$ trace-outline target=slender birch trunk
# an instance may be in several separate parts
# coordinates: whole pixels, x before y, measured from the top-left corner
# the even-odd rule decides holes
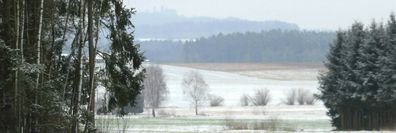
[[[20,41],[20,48],[21,58],[22,64],[24,61],[24,42],[25,20],[25,13],[26,9],[25,4],[25,0],[22,0],[21,17],[22,22],[21,24]],[[19,122],[20,124],[20,132],[23,132],[25,124],[24,125],[25,118],[23,118],[24,106],[24,93],[18,92],[20,93],[19,103],[19,118],[21,118]]]
[[[84,39],[83,36],[83,31],[84,9],[84,4],[83,0],[80,0],[80,12],[79,29],[80,35],[79,39],[78,58],[78,64],[79,64],[76,71],[77,71],[77,87],[75,92],[75,96],[74,99],[76,99],[74,103],[73,115],[73,119],[72,132],[74,133],[78,133],[79,129],[79,122],[78,118],[79,112],[80,93],[80,92],[82,88],[83,68],[83,62],[82,55]]]
[[[22,0],[22,8],[21,12],[22,10],[21,16],[22,14],[21,18],[22,22],[21,25],[22,23],[21,27],[20,40],[20,48],[22,61],[24,61],[24,32],[25,28],[24,30],[25,24],[25,9],[26,11],[25,6],[25,0]]]
[[[42,26],[43,14],[43,10],[44,0],[41,0],[40,3],[39,21],[39,24],[37,38],[37,58],[36,62],[37,64],[41,64],[41,38]],[[40,88],[39,87],[39,83],[40,75],[41,74],[37,73],[36,84],[36,89]],[[37,97],[35,102],[36,104],[37,102]]]
[[[19,69],[18,66],[16,72],[15,70],[14,94],[14,106],[15,110],[16,126],[17,127],[16,130],[18,132],[20,132],[20,112],[19,108],[20,106],[19,101],[18,82]],[[16,0],[15,2],[16,6],[15,19],[15,28],[16,32],[15,43],[15,49],[19,49],[19,45],[20,33],[19,35],[20,29],[20,15],[20,5],[19,0]]]
[[[39,17],[37,37],[37,43],[36,41],[37,46],[36,51],[37,51],[37,55],[36,64],[39,65],[41,64],[41,38],[42,28],[43,16],[44,0],[40,0]],[[37,73],[36,76],[36,84],[35,88],[37,93],[36,94],[34,98],[34,103],[37,104],[38,102],[38,95],[40,91],[39,89],[40,79],[40,73]],[[38,122],[37,118],[33,118],[33,123],[34,123],[32,127],[33,132],[38,132],[37,130],[37,126]]]

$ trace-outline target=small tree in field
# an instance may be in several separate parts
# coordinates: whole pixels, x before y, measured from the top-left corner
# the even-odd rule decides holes
[[[198,107],[202,105],[202,104],[205,100],[208,94],[208,86],[207,84],[200,73],[196,71],[192,71],[190,72],[184,76],[182,83],[183,89],[184,89],[183,92],[186,96],[188,98],[192,101],[191,102],[195,109],[195,114],[198,115]]]
[[[154,118],[155,116],[155,109],[159,107],[161,103],[165,100],[168,92],[166,82],[165,84],[165,79],[162,68],[157,65],[153,65],[146,68],[146,76],[144,80],[144,88],[143,90],[144,98],[146,106],[150,107],[152,110],[152,114]]]

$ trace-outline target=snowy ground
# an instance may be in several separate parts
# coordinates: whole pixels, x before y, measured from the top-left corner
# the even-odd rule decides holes
[[[193,63],[189,64],[171,64],[169,65],[177,66],[193,68],[207,70],[220,71],[234,73],[246,76],[259,78],[263,79],[286,80],[284,81],[297,80],[299,81],[304,80],[316,80],[319,73],[325,71],[323,64],[319,63],[277,63],[279,64],[273,63],[272,64],[266,63],[267,64],[259,63]]]
[[[271,98],[270,105],[276,105],[281,104],[286,92],[294,88],[302,88],[307,89],[312,91],[310,92],[317,92],[318,84],[318,80],[282,80],[266,79],[246,76],[234,73],[218,71],[202,70],[191,68],[165,65],[161,65],[163,69],[166,76],[167,83],[169,90],[169,98],[164,105],[166,107],[189,107],[190,104],[183,94],[182,88],[181,84],[183,76],[187,73],[191,71],[197,71],[201,73],[208,84],[210,89],[210,94],[221,96],[224,98],[225,106],[239,106],[239,101],[240,97],[244,94],[250,94],[254,93],[255,89],[266,88],[270,90]],[[300,75],[303,77],[308,75]]]
[[[171,133],[180,132],[186,133],[205,132],[233,132],[237,133],[244,132],[252,133],[271,132],[333,132],[333,128],[330,123],[330,119],[326,115],[326,108],[319,102],[314,105],[297,105],[289,106],[282,103],[286,92],[293,88],[302,88],[307,89],[313,92],[317,92],[318,82],[316,78],[319,69],[312,68],[304,69],[289,69],[285,70],[275,69],[261,69],[237,71],[221,71],[211,69],[197,69],[193,67],[189,67],[165,65],[161,65],[164,71],[169,91],[168,98],[163,107],[157,110],[157,117],[152,119],[150,109],[145,109],[144,113],[136,115],[129,115],[122,118],[109,115],[103,116],[97,116],[96,124],[100,131],[105,132],[128,132],[132,133],[139,132],[167,132]],[[189,102],[183,94],[181,83],[184,75],[191,71],[199,71],[203,76],[210,88],[210,93],[223,97],[225,101],[225,106],[219,107],[210,107],[206,106],[199,108],[200,116],[195,116],[194,111],[190,106]],[[251,106],[245,107],[239,107],[239,98],[244,94],[252,94],[254,89],[265,88],[269,89],[272,98],[270,105],[262,107],[255,107]],[[240,125],[246,125],[245,128],[238,129]],[[267,77],[274,74],[276,78]],[[220,70],[222,66],[218,66]]]
[[[161,108],[158,112],[159,117],[153,119],[150,115],[150,111],[145,112],[144,114],[128,116],[122,119],[111,116],[98,116],[97,121],[98,125],[106,125],[106,120],[110,121],[108,125],[113,128],[112,130],[117,132],[125,126],[126,132],[263,132],[263,130],[270,130],[265,127],[259,130],[245,129],[233,129],[228,123],[232,123],[236,125],[245,124],[251,127],[257,124],[271,125],[275,125],[277,131],[304,131],[308,132],[317,131],[321,132],[330,131],[333,129],[330,125],[328,118],[324,114],[324,108],[317,106],[294,106],[273,105],[265,107],[205,107],[200,109],[200,115],[195,117],[193,109],[187,108]]]

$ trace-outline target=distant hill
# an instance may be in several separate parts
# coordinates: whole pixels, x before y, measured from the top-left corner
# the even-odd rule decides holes
[[[141,50],[145,51],[145,56],[150,60],[156,62],[236,62],[321,62],[324,60],[330,44],[335,37],[335,32],[301,31],[296,30],[292,31],[271,30],[270,31],[254,32],[241,33],[221,34],[203,38],[200,38],[194,41],[185,42],[179,41],[148,41],[140,42],[141,46]]]
[[[229,18],[221,19],[206,17],[187,17],[178,15],[177,12],[170,10],[163,10],[155,12],[139,12],[135,15],[132,20],[135,26],[135,32],[136,38],[145,38],[178,39],[189,39],[203,37],[208,37],[215,34],[222,33],[224,34],[236,32],[255,32],[266,31],[275,29],[288,30],[297,30],[300,28],[295,24],[278,21],[265,21],[261,22],[255,21],[251,21],[234,18]]]

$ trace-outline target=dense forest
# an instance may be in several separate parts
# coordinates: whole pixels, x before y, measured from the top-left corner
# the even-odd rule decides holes
[[[132,27],[131,16],[135,13],[134,9],[126,8],[122,0],[0,0],[0,115],[0,133],[18,133],[22,132],[37,133],[68,132],[95,132],[96,95],[96,89],[98,85],[105,87],[107,92],[106,101],[102,101],[103,105],[102,112],[110,112],[117,108],[119,115],[126,114],[123,107],[134,106],[134,101],[142,88],[143,76],[144,72],[141,66],[144,58],[134,41],[133,32],[129,31]],[[110,49],[106,52],[97,49],[102,30],[106,30],[108,43],[104,44]],[[105,62],[103,68],[95,66],[96,56],[103,58]],[[66,53],[63,49],[70,49]]]
[[[224,34],[219,34],[209,37],[201,38],[191,41],[148,41],[140,42],[141,48],[145,53],[147,59],[156,62],[320,62],[324,60],[330,44],[335,37],[335,33],[331,32],[303,31],[291,30],[270,30],[270,31],[238,33]]]
[[[395,77],[396,73],[396,20],[393,14],[386,24],[373,22],[370,26],[366,27],[361,23],[358,22],[352,25],[351,28],[345,31],[338,31],[337,38],[332,44],[325,65],[329,71],[322,74],[320,78],[320,89],[321,93],[318,97],[323,101],[325,106],[329,109],[328,114],[332,119],[333,125],[340,130],[382,130],[393,129],[396,122],[395,104],[396,100],[395,85],[396,81]]]

